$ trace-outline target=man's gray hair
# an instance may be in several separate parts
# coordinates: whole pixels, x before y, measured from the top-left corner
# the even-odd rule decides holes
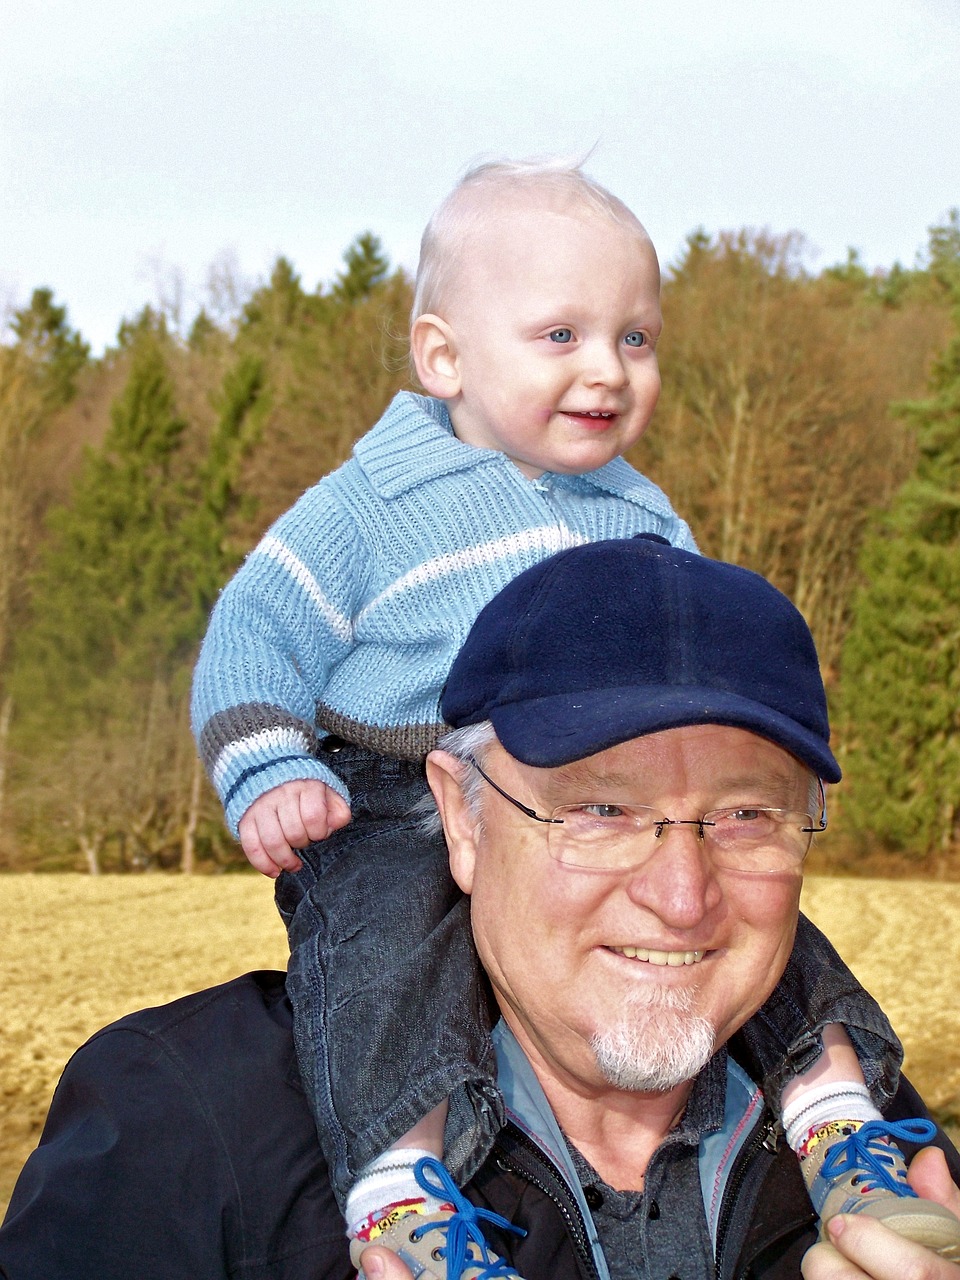
[[[449,731],[437,742],[437,748],[451,754],[461,763],[460,786],[468,809],[479,823],[482,819],[482,794],[485,784],[477,770],[471,767],[471,761],[476,760],[481,764],[490,745],[498,740],[492,722],[485,721]],[[432,796],[428,794],[416,807],[420,817],[420,825],[425,834],[431,836],[442,833],[442,823]]]
[[[557,158],[535,160],[493,160],[479,163],[470,168],[434,212],[423,233],[410,322],[422,315],[441,311],[444,297],[464,251],[464,243],[473,232],[489,221],[492,206],[498,199],[527,197],[564,205],[573,205],[606,216],[623,228],[649,242],[647,231],[630,209],[616,196],[582,171],[583,159]]]
[[[825,808],[826,801],[825,792],[826,785],[813,771],[809,771],[808,800],[808,808],[809,814],[815,821],[819,821],[822,809]]]

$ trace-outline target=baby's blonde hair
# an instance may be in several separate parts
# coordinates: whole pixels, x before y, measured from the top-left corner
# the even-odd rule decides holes
[[[489,217],[490,206],[496,198],[529,196],[543,198],[548,202],[578,205],[607,217],[623,228],[649,242],[647,231],[630,209],[618,198],[582,171],[582,160],[556,158],[543,160],[498,160],[481,162],[471,167],[434,212],[423,233],[410,322],[422,315],[439,311],[444,293],[457,267],[457,260],[469,235]]]

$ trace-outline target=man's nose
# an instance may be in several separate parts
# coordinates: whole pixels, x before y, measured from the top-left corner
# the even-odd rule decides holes
[[[631,900],[653,911],[664,924],[680,929],[689,929],[696,926],[721,900],[722,892],[705,845],[700,836],[700,824],[694,821],[673,823],[665,826],[653,852],[641,866],[629,875],[626,890]]]

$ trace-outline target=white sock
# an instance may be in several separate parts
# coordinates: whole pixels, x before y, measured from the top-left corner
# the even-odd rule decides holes
[[[875,1106],[865,1084],[845,1081],[825,1083],[805,1089],[793,1100],[784,1106],[782,1120],[785,1138],[789,1146],[797,1153],[811,1132],[821,1128],[829,1122],[842,1120],[861,1121],[877,1120],[884,1118]]]
[[[364,1167],[348,1194],[345,1209],[348,1236],[357,1237],[374,1225],[388,1208],[395,1206],[407,1212],[406,1204],[413,1201],[420,1213],[431,1214],[439,1210],[443,1202],[422,1188],[416,1180],[413,1169],[420,1158],[436,1158],[430,1151],[414,1148],[396,1148],[384,1153]]]

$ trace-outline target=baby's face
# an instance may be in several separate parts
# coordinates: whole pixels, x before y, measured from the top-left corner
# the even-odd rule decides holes
[[[643,235],[591,210],[556,211],[550,208],[512,205],[496,210],[465,247],[464,263],[451,283],[443,314],[455,336],[460,391],[447,402],[456,435],[467,443],[504,452],[530,478],[546,472],[582,473],[604,465],[638,440],[650,421],[661,389],[655,346],[662,326],[659,269],[652,245]]]

